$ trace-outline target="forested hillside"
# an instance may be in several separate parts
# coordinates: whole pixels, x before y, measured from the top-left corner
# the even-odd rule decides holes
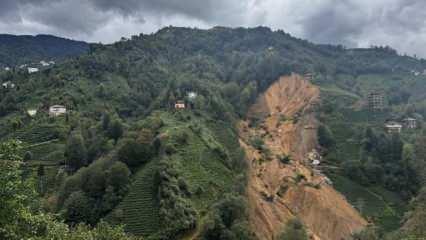
[[[4,34],[0,34],[0,68],[7,67],[11,68],[23,64],[27,64],[42,61],[57,61],[62,60],[68,57],[74,57],[86,52],[89,48],[89,44],[81,41],[76,41],[48,35],[40,35],[34,36],[24,35],[20,36]]]
[[[425,165],[423,119],[426,113],[426,76],[421,74],[426,67],[426,61],[399,55],[390,47],[376,47],[368,49],[346,49],[340,46],[318,45],[263,27],[249,29],[216,27],[208,30],[168,27],[154,34],[134,36],[129,40],[108,45],[92,44],[86,54],[80,54],[88,46],[79,42],[65,50],[56,48],[33,51],[34,59],[52,55],[59,58],[70,55],[74,57],[38,73],[4,72],[0,74],[2,83],[14,83],[0,89],[0,137],[1,141],[20,140],[19,155],[23,157],[25,177],[34,180],[41,203],[37,209],[58,214],[70,227],[82,222],[94,226],[103,219],[112,224],[124,224],[125,232],[151,239],[253,239],[254,235],[249,226],[245,201],[246,160],[238,141],[237,121],[248,118],[246,113],[259,95],[281,76],[296,73],[312,77],[311,82],[320,88],[320,103],[316,113],[321,123],[318,133],[325,165],[330,168],[321,170],[330,176],[334,184],[372,225],[378,240],[384,238],[384,233],[403,230],[403,234],[421,234],[423,214],[405,214],[425,207],[421,205],[422,194],[405,209],[423,186],[422,178]],[[384,120],[401,120],[406,117],[415,117],[418,121],[418,128],[405,131],[400,135],[387,134],[383,129]],[[386,94],[386,108],[379,112],[370,112],[366,103],[368,92],[381,88]],[[0,47],[0,52],[13,57],[5,62],[23,63],[33,52],[25,50],[11,55]],[[286,229],[291,232],[304,227],[296,218]],[[50,108],[54,104],[66,109],[66,113],[54,115]],[[12,228],[0,231],[0,236],[10,237],[17,233]],[[355,237],[361,238],[371,233],[367,232]]]

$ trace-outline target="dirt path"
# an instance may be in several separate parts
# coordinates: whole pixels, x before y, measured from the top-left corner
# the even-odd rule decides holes
[[[303,222],[310,232],[312,239],[327,240],[340,240],[365,226],[366,222],[341,194],[335,191],[327,182],[327,178],[319,172],[313,170],[305,160],[308,153],[317,147],[316,125],[318,125],[311,107],[319,101],[319,89],[298,75],[294,75],[286,77],[282,77],[265,92],[250,109],[248,114],[249,118],[261,118],[260,125],[251,128],[249,121],[241,121],[239,128],[241,145],[246,151],[247,159],[249,163],[249,181],[248,192],[250,219],[251,226],[260,239],[274,239],[288,220],[297,217]],[[249,144],[255,136],[261,137],[267,150],[259,151]],[[281,163],[277,156],[291,155],[291,162],[287,164]]]

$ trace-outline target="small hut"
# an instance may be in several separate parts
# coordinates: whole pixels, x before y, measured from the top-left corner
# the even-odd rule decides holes
[[[180,100],[176,102],[174,107],[176,108],[174,109],[185,109],[186,107],[185,102],[182,100]]]
[[[62,105],[52,105],[54,106],[50,106],[49,111],[49,116],[55,117],[65,114],[67,111],[66,107]]]

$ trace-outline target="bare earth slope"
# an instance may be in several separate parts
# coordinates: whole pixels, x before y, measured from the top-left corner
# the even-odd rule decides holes
[[[282,77],[272,85],[266,91],[249,110],[248,117],[260,116],[262,123],[256,127],[249,127],[248,121],[240,122],[240,142],[246,151],[249,167],[249,181],[248,192],[250,219],[251,227],[260,239],[274,239],[287,221],[297,216],[305,225],[309,231],[312,239],[331,240],[337,240],[346,239],[354,232],[363,228],[367,223],[353,207],[347,202],[345,198],[328,184],[328,179],[317,170],[313,170],[306,160],[307,154],[317,146],[316,128],[318,124],[311,109],[314,104],[319,100],[319,89],[300,76],[295,74],[291,76]],[[249,144],[250,140],[253,136],[261,136],[271,153],[269,157]],[[288,164],[281,163],[276,156],[284,155],[291,155],[292,161]]]

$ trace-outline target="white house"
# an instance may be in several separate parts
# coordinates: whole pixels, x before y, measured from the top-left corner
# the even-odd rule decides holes
[[[4,69],[5,71],[9,71],[12,70],[8,67],[5,67]]]
[[[40,70],[38,68],[28,67],[27,69],[29,74],[38,72]]]
[[[385,127],[388,133],[400,133],[403,126],[399,123],[395,122],[389,122],[385,124]]]
[[[27,112],[28,115],[32,117],[36,115],[37,113],[37,109],[28,109]]]
[[[43,60],[39,62],[41,63],[40,64],[44,67],[46,67],[50,65],[51,64]]]
[[[15,84],[9,81],[2,83],[2,87],[6,89],[13,88],[15,87]]]
[[[415,118],[413,118],[407,117],[409,118],[405,118],[403,121],[405,127],[409,129],[415,129],[417,126],[417,122]]]
[[[49,111],[49,116],[50,116],[54,117],[59,116],[66,113],[67,110],[65,106],[61,105],[52,105],[54,106],[50,106]]]

